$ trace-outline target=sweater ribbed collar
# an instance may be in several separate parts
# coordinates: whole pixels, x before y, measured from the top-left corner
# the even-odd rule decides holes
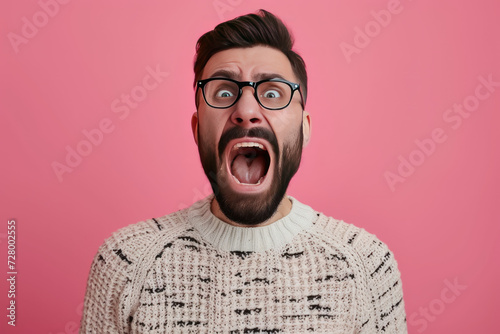
[[[214,196],[212,194],[206,198],[195,203],[189,208],[188,215],[189,221],[193,226],[203,237],[207,241],[213,245],[217,249],[228,251],[252,251],[256,252],[269,250],[275,248],[279,248],[290,242],[296,235],[312,226],[315,213],[311,207],[301,203],[293,197],[288,197],[292,202],[292,207],[289,214],[269,225],[260,227],[238,227],[227,224],[215,216],[211,211],[211,202]]]

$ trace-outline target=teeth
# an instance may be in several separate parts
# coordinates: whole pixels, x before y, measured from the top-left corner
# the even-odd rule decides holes
[[[261,150],[265,150],[264,146],[261,144],[253,142],[240,142],[242,143],[238,143],[233,146],[233,150],[236,150],[241,147],[257,147],[261,149]]]
[[[241,182],[233,175],[234,180],[239,184],[246,185],[252,185],[257,186],[255,185],[260,185],[262,180],[263,180],[264,177],[261,177],[258,181],[257,183],[253,184],[243,183]]]

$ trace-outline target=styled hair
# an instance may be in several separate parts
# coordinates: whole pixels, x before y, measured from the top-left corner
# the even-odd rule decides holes
[[[233,48],[246,48],[261,45],[271,47],[280,51],[285,54],[291,64],[292,69],[300,84],[305,106],[307,94],[307,74],[304,61],[300,55],[292,50],[294,40],[292,35],[282,21],[270,12],[261,9],[257,14],[248,14],[219,24],[213,30],[206,33],[199,38],[196,47],[196,53],[194,65],[195,78],[194,85],[196,88],[196,83],[201,77],[204,68],[211,57],[218,52]]]

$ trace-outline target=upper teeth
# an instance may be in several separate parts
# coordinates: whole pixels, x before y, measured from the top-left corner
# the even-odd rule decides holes
[[[265,149],[263,145],[258,143],[252,142],[240,142],[242,143],[238,143],[233,146],[233,150],[235,150],[241,147],[257,147],[263,150]]]

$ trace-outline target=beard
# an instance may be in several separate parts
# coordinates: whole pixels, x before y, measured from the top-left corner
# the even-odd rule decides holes
[[[301,123],[296,135],[290,142],[284,143],[282,152],[280,152],[276,136],[269,130],[262,128],[245,129],[240,127],[234,127],[222,134],[218,147],[219,159],[216,158],[216,153],[200,136],[198,131],[199,144],[198,148],[202,165],[205,173],[211,184],[216,199],[221,210],[227,218],[237,223],[248,226],[261,224],[273,216],[276,212],[287,190],[289,183],[299,168],[302,153],[303,135]],[[262,138],[271,144],[274,156],[270,158],[275,160],[273,178],[270,186],[265,193],[249,194],[234,192],[228,184],[232,175],[225,177],[221,175],[224,165],[222,158],[227,145],[231,140],[245,137]]]

